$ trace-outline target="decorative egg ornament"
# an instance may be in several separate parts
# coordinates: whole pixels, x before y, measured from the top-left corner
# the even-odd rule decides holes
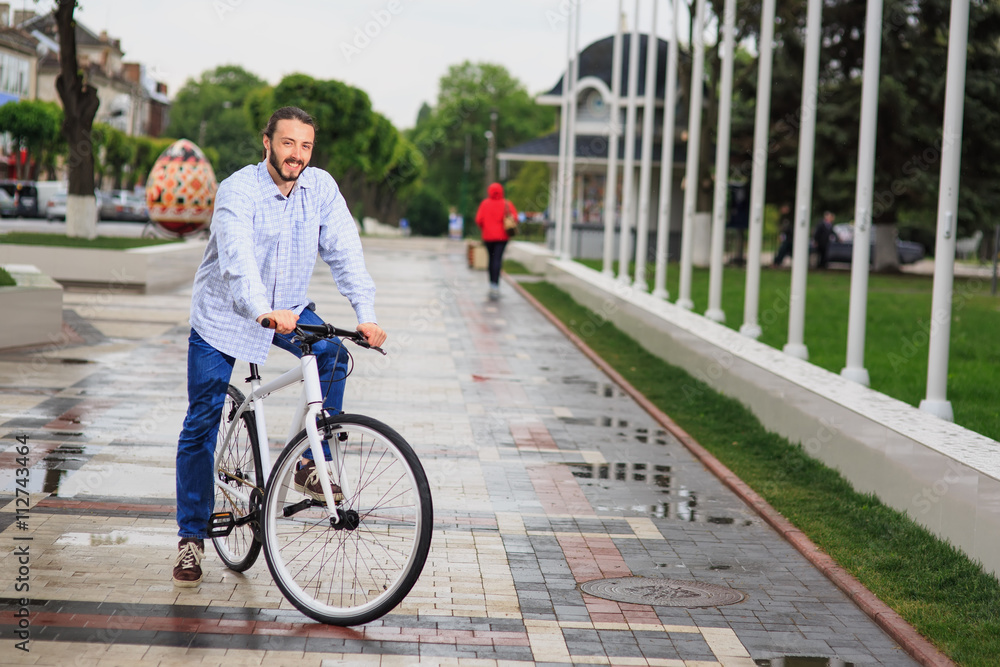
[[[169,146],[156,160],[147,179],[146,190],[146,200],[150,219],[167,233],[178,236],[187,236],[210,224],[214,208],[214,199],[218,185],[212,166],[198,146],[186,139],[180,139]]]

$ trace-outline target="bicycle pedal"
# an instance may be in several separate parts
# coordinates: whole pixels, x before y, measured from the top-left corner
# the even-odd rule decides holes
[[[235,526],[235,521],[232,512],[227,511],[214,513],[210,516],[207,531],[207,537],[213,539],[227,537],[232,531]]]

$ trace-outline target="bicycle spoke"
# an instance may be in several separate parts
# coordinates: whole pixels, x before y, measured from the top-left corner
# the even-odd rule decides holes
[[[293,489],[294,464],[309,445],[303,431],[282,453],[265,500],[268,564],[281,590],[298,608],[311,616],[328,623],[353,624],[376,618],[395,606],[412,586],[423,565],[429,545],[431,526],[430,496],[418,486],[427,482],[407,444],[396,435],[386,436],[378,422],[359,416],[342,416],[332,425],[338,450],[338,470],[330,478],[351,493],[337,505],[337,516],[332,525],[327,507],[311,507],[286,518],[282,511],[307,497]]]

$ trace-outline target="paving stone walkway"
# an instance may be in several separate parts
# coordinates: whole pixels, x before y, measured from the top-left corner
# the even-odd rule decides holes
[[[0,352],[0,578],[0,665],[494,665],[632,665],[745,667],[783,664],[786,656],[822,658],[806,665],[916,665],[862,612],[506,284],[498,302],[488,301],[486,275],[468,268],[464,245],[440,240],[368,240],[368,265],[378,285],[377,312],[391,338],[386,358],[357,349],[346,408],[389,422],[411,442],[427,470],[434,496],[435,530],[431,555],[415,589],[393,613],[362,627],[342,628],[319,625],[294,610],[274,585],[262,559],[244,575],[228,571],[209,547],[204,582],[197,590],[176,590],[169,579],[177,540],[174,516],[174,450],[184,410],[188,291],[152,296],[106,291],[65,293],[65,337],[39,349]],[[319,312],[332,322],[353,326],[353,314],[321,263],[312,282]],[[640,602],[616,602],[581,592],[584,581],[636,576]],[[287,433],[294,397],[269,398],[268,424],[271,434]],[[694,607],[699,583],[737,591],[735,604]],[[289,367],[291,357],[275,349],[263,371],[267,378]],[[27,508],[14,496],[22,477],[31,497]],[[663,589],[646,585],[665,579],[687,582]],[[28,634],[27,652],[19,649],[18,624]],[[272,434],[273,455],[281,444]]]

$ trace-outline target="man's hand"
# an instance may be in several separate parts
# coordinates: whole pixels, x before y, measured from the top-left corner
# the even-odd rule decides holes
[[[357,330],[363,334],[370,345],[380,348],[387,338],[387,335],[381,327],[375,323],[369,322],[357,325]]]
[[[281,334],[288,334],[293,332],[297,323],[298,315],[291,311],[285,310],[277,310],[264,314],[257,318],[257,322],[260,323],[266,318],[270,320],[271,327]]]

